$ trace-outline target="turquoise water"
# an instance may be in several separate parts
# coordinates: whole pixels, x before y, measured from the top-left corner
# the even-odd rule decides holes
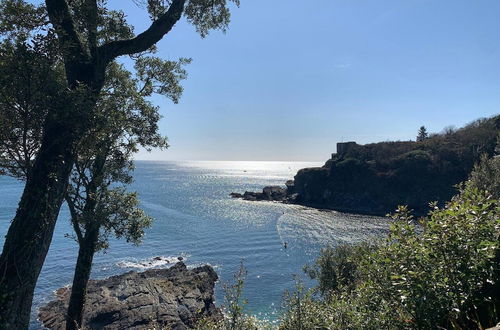
[[[345,214],[332,211],[322,211],[299,206],[267,202],[250,202],[229,198],[229,192],[260,191],[265,185],[282,185],[301,168],[322,165],[318,163],[277,162],[144,162],[138,161],[134,175],[135,181],[131,188],[139,192],[142,206],[156,221],[147,232],[143,244],[137,247],[122,241],[112,240],[110,249],[95,256],[92,278],[102,278],[132,270],[140,271],[152,267],[168,267],[166,260],[173,261],[182,256],[188,266],[207,264],[214,266],[223,282],[231,280],[242,260],[248,272],[245,284],[245,295],[248,300],[247,311],[260,317],[275,319],[279,311],[284,291],[294,287],[294,274],[302,275],[302,266],[313,261],[322,246],[371,240],[385,233],[387,229],[387,220],[383,218]],[[36,288],[32,318],[32,329],[41,327],[36,320],[37,307],[53,298],[53,290],[71,283],[78,245],[64,234],[72,234],[67,211],[64,206],[59,217],[52,244]],[[6,177],[0,177],[0,243],[3,247],[4,236],[13,217],[23,187],[22,183]],[[222,291],[219,284],[217,288],[217,301],[222,303]],[[287,250],[282,246],[287,241]],[[159,256],[164,260],[153,260]]]

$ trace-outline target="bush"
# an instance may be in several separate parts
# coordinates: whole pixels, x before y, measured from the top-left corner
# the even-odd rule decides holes
[[[320,255],[313,266],[305,266],[304,270],[310,278],[318,280],[318,287],[314,290],[319,292],[323,297],[327,297],[333,294],[341,292],[349,292],[354,288],[359,279],[358,261],[361,256],[368,253],[373,250],[376,246],[365,243],[355,245],[351,245],[347,244],[341,245],[335,248],[329,247],[322,249]]]
[[[469,184],[470,185],[478,189],[486,191],[492,194],[495,199],[500,199],[500,156],[488,159],[487,155],[483,154],[480,162],[475,166],[473,171],[471,174]]]
[[[313,299],[313,291],[306,291],[300,281],[297,281],[295,291],[285,293],[284,302],[284,310],[280,320],[279,329],[301,330],[318,329],[325,329],[329,328],[330,314],[324,304],[322,304]]]
[[[307,329],[321,328],[340,329],[432,329],[443,328],[466,329],[479,329],[496,324],[500,318],[499,263],[500,208],[497,201],[488,194],[479,190],[470,183],[461,188],[461,193],[441,209],[436,207],[419,225],[405,207],[401,207],[395,215],[389,236],[378,247],[367,250],[341,247],[341,251],[324,250],[317,263],[315,273],[323,276],[329,274],[330,278],[318,276],[320,292],[327,291],[333,293],[316,300],[312,292],[301,295],[300,312],[290,306],[297,306],[297,294],[288,296],[288,309],[285,314],[280,328],[289,329],[306,324]],[[355,283],[353,287],[338,283]]]
[[[235,273],[233,283],[223,283],[224,297],[225,304],[222,308],[223,314],[221,318],[208,318],[200,320],[196,325],[196,330],[253,330],[270,328],[265,321],[262,321],[252,316],[245,314],[244,310],[247,302],[243,297],[243,293],[244,283],[247,272],[242,262],[238,271]]]

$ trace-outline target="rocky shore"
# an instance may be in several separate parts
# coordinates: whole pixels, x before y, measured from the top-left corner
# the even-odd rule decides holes
[[[222,313],[214,306],[214,285],[218,278],[216,272],[209,265],[188,270],[182,261],[167,269],[154,269],[139,273],[133,271],[120,275],[101,280],[91,280],[89,283],[84,316],[84,328],[89,329],[166,329],[180,330],[192,328],[199,319],[206,317],[220,317]],[[57,298],[39,309],[39,319],[46,328],[53,329],[64,329],[65,321],[64,317],[68,304],[70,292],[70,288],[66,287],[56,291]]]

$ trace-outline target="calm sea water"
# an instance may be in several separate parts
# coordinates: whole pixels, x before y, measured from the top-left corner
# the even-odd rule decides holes
[[[102,278],[132,270],[140,271],[152,267],[169,267],[165,260],[175,261],[181,255],[188,266],[207,264],[214,266],[222,281],[231,281],[242,260],[248,272],[245,284],[245,295],[248,300],[247,311],[263,318],[275,319],[280,309],[283,293],[288,289],[294,289],[294,274],[303,276],[302,267],[313,262],[322,246],[373,240],[387,231],[387,220],[382,218],[347,214],[268,202],[250,202],[229,198],[230,192],[258,191],[267,185],[282,185],[301,168],[322,165],[318,163],[279,162],[144,162],[138,161],[134,175],[135,181],[131,188],[139,192],[143,209],[155,218],[154,225],[147,232],[143,244],[138,247],[113,239],[110,249],[103,253],[98,253],[94,260],[92,278]],[[63,207],[59,217],[52,244],[37,285],[32,316],[32,329],[41,327],[36,320],[36,311],[39,306],[52,299],[54,290],[71,283],[77,251],[77,244],[65,236],[72,233],[67,209]],[[4,236],[13,217],[23,188],[22,183],[7,177],[0,177],[0,243],[3,247]],[[217,301],[222,302],[223,294],[219,284],[217,290]],[[159,256],[163,261],[153,260]]]

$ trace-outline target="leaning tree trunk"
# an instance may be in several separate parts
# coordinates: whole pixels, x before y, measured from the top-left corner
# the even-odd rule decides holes
[[[85,301],[87,286],[90,277],[93,259],[99,234],[99,226],[93,223],[86,231],[82,241],[79,242],[80,246],[73,281],[66,322],[66,330],[76,330],[81,328],[83,312]]]
[[[86,194],[87,196],[82,216],[85,224],[85,231],[83,237],[79,228],[77,215],[73,213],[71,221],[80,234],[78,236],[79,252],[75,270],[69,305],[66,318],[66,330],[75,330],[81,328],[83,312],[85,301],[87,285],[89,280],[92,266],[93,258],[98,240],[100,227],[100,220],[96,214],[96,209],[98,202],[96,197],[104,179],[105,166],[109,149],[109,145],[100,149],[90,170],[94,175],[86,187]]]
[[[89,128],[97,97],[102,85],[98,88],[90,89],[86,97],[74,98],[76,94],[70,91],[52,108],[46,120],[42,142],[25,187],[15,216],[8,230],[2,253],[0,257],[0,329],[27,329],[29,325],[31,307],[35,286],[50,246],[57,218],[66,192],[68,181],[76,156],[75,146]],[[93,86],[90,82],[83,86]]]
[[[73,143],[75,138],[71,126],[53,119],[52,121],[48,120],[41,147],[33,167],[31,174],[28,179],[15,216],[8,231],[0,259],[0,329],[24,329],[28,327],[34,289],[50,245],[56,221],[67,186],[68,180],[74,161]]]

